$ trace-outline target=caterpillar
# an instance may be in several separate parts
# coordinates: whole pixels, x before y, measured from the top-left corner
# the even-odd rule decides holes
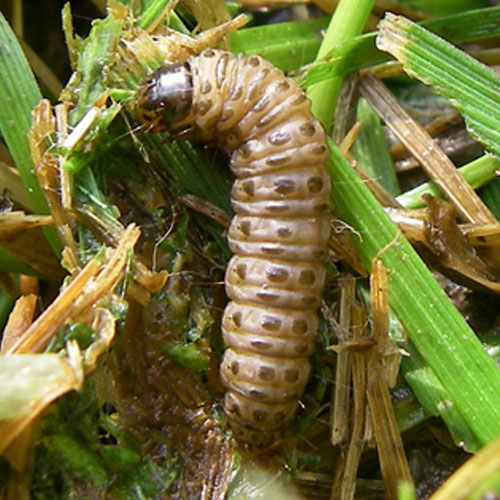
[[[259,56],[236,55],[222,50],[207,49],[184,62],[160,67],[138,90],[135,111],[137,118],[149,131],[169,131],[174,137],[214,142],[230,154],[230,166],[235,178],[231,193],[231,200],[235,213],[228,231],[228,245],[234,254],[228,265],[225,277],[226,292],[230,301],[223,312],[222,331],[226,349],[220,367],[220,377],[227,390],[224,400],[224,408],[234,435],[240,441],[261,446],[268,445],[278,438],[294,414],[310,374],[309,357],[313,350],[318,323],[317,312],[325,279],[323,260],[329,236],[329,208],[330,180],[324,166],[329,154],[324,129],[311,114],[310,103],[298,85],[270,63]]]

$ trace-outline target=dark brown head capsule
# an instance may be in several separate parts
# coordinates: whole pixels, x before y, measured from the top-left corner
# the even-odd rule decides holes
[[[152,76],[142,84],[138,91],[135,111],[139,121],[155,132],[168,131],[174,131],[178,123],[187,118],[192,108],[193,90],[191,71],[188,63],[160,67]]]

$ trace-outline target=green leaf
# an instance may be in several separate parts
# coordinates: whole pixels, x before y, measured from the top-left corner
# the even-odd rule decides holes
[[[107,17],[108,18],[95,20],[88,38],[82,42],[77,65],[78,78],[68,85],[63,94],[69,95],[68,88],[78,95],[78,101],[75,107],[70,113],[70,125],[76,125],[91,105],[107,91],[106,76],[114,61],[116,50],[123,26],[123,20]]]
[[[163,351],[173,360],[181,365],[186,367],[194,371],[199,372],[207,370],[209,365],[209,360],[208,355],[204,352],[194,343],[171,342],[163,346]]]
[[[363,125],[353,146],[353,152],[358,162],[365,172],[375,179],[390,193],[395,196],[400,192],[397,179],[388,144],[383,127],[377,115],[364,99],[360,99],[358,106],[356,119]]]
[[[461,174],[474,190],[490,182],[497,178],[497,173],[500,168],[500,160],[491,155],[487,154],[469,163],[458,169]],[[421,199],[424,194],[429,194],[436,197],[443,197],[442,193],[438,189],[434,182],[426,182],[404,193],[397,197],[397,201],[405,208],[420,208],[426,205]],[[496,184],[496,182],[490,184]]]
[[[302,21],[279,23],[243,29],[231,33],[229,39],[231,50],[236,53],[242,52],[246,54],[258,54],[270,61],[271,63],[284,71],[290,71],[298,68],[314,60],[321,41],[321,32],[327,25],[330,18],[324,17],[318,19]]]
[[[222,177],[215,170],[205,163],[193,146],[188,141],[165,142],[163,134],[144,134],[144,141],[150,151],[154,151],[164,167],[175,180],[183,191],[193,194],[229,212],[231,211],[228,190]]]
[[[483,200],[487,206],[497,219],[500,219],[500,179],[496,178],[493,182],[482,188],[479,192],[480,196]],[[500,169],[500,163],[496,170]]]
[[[146,29],[156,22],[157,18],[160,16],[171,0],[152,0],[142,13],[136,25],[142,29]],[[171,10],[168,15],[167,22],[170,27],[182,33],[189,35],[190,33],[182,21],[178,16],[174,10]]]
[[[403,325],[415,347],[444,389],[448,397],[449,405],[453,405],[475,440],[470,446],[485,444],[500,434],[500,394],[497,389],[500,385],[500,372],[492,359],[487,355],[478,339],[457,310],[453,306],[417,254],[388,217],[365,185],[355,174],[339,151],[331,144],[332,159],[326,166],[333,180],[332,202],[335,207],[336,215],[353,228],[352,238],[366,269],[370,270],[374,258],[380,258],[389,271],[388,291],[390,307]]]
[[[65,463],[65,467],[69,469],[74,475],[82,479],[90,481],[95,487],[104,487],[108,481],[108,476],[97,455],[84,443],[78,439],[67,434],[55,434],[44,439],[48,447],[59,455]]]
[[[361,69],[370,67],[391,60],[389,56],[379,51],[375,46],[376,32],[358,36],[347,41],[337,47],[331,46],[323,62],[319,61],[307,73],[304,85],[308,86],[326,79],[347,74]],[[500,7],[474,10],[433,20],[422,22],[421,25],[437,34],[446,35],[447,39],[454,43],[460,43],[488,38],[500,35]]]
[[[317,56],[317,61],[325,56],[332,48],[352,39],[362,31],[375,2],[375,0],[358,0],[356,3],[349,0],[340,0],[332,17],[324,39],[319,49]],[[326,81],[314,85],[309,88],[307,93],[312,102],[312,110],[317,119],[324,125],[328,132],[331,128],[333,119],[333,115],[342,83],[342,79],[339,75]]]
[[[0,270],[2,271],[16,273],[21,274],[25,274],[33,276],[37,276],[37,273],[32,269],[14,256],[4,248],[0,246]]]
[[[380,24],[380,33],[377,39],[377,46],[382,50],[388,51],[400,61],[407,73],[432,86],[434,90],[448,98],[464,117],[469,131],[474,137],[496,155],[500,157],[500,79],[494,71],[443,39],[403,17],[389,14]]]
[[[15,36],[4,17],[0,12],[0,111],[0,131],[18,170],[33,207],[38,214],[49,214],[48,207],[35,175],[27,135],[31,125],[31,113],[42,97],[32,72]],[[52,247],[57,254],[61,250],[61,245],[55,229],[51,227],[43,229]]]
[[[398,3],[412,8],[418,11],[424,12],[433,16],[440,16],[463,12],[467,10],[475,9],[488,6],[486,0],[454,0],[451,2],[447,1],[425,0],[400,0]]]

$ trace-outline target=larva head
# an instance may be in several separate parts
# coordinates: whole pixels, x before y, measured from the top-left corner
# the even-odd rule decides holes
[[[135,109],[136,115],[139,121],[155,132],[167,131],[172,132],[179,132],[179,129],[185,128],[190,125],[184,122],[180,128],[179,125],[189,117],[192,107],[193,87],[190,67],[188,63],[162,66],[142,84],[138,91]]]

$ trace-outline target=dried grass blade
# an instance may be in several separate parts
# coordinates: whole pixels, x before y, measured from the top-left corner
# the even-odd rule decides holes
[[[404,451],[402,439],[398,429],[396,418],[384,372],[384,356],[388,339],[388,314],[387,289],[388,285],[387,270],[381,261],[377,259],[374,264],[372,271],[370,292],[371,298],[373,326],[372,333],[376,343],[368,358],[368,375],[367,396],[373,421],[373,426],[387,499],[398,499],[397,486],[399,482],[411,483],[412,479]]]
[[[347,442],[349,435],[349,427],[351,403],[350,401],[351,387],[351,355],[348,351],[344,352],[340,351],[337,355],[336,365],[335,382],[332,392],[331,433],[330,440],[333,445],[341,444]],[[351,324],[351,308],[354,303],[355,289],[355,281],[353,276],[347,276],[341,281],[340,290],[340,310],[339,327],[337,335],[337,341],[340,346],[348,340],[348,334]]]
[[[453,202],[459,213],[467,222],[495,222],[495,218],[474,191],[458,172],[452,162],[434,142],[431,137],[424,128],[411,118],[385,86],[371,74],[367,74],[360,84],[360,91],[405,146],[419,161],[426,172],[445,195]]]

